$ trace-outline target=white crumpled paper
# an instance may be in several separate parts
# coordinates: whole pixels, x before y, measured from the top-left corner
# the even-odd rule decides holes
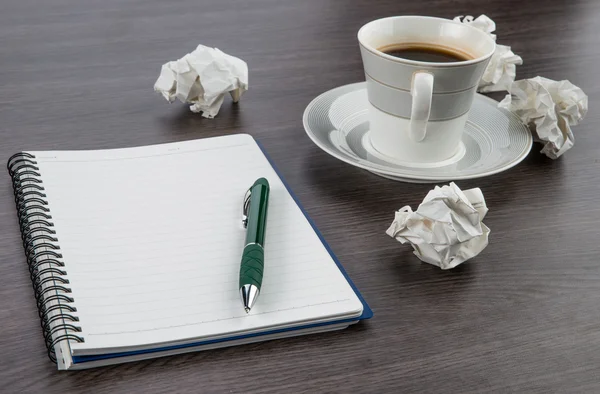
[[[516,75],[516,65],[523,64],[522,58],[512,52],[510,46],[497,44],[496,49],[479,83],[478,91],[483,92],[507,91],[514,80]],[[474,20],[473,16],[456,16],[454,20],[477,28],[489,34],[495,40],[497,36],[491,33],[497,28],[495,22],[485,15],[481,15]]]
[[[453,268],[467,260],[478,255],[488,244],[489,228],[482,221],[488,210],[481,190],[477,188],[461,191],[456,184],[452,183],[442,187],[437,186],[429,192],[423,201],[415,212],[407,205],[395,213],[395,219],[386,232],[390,236],[402,243],[410,243],[414,250],[414,254],[421,260],[427,263],[438,266],[443,269]]]
[[[483,14],[476,18],[470,15],[464,16],[457,16],[452,20],[474,27],[487,33],[495,40],[497,35],[492,34],[496,29],[496,25],[494,21],[485,15]]]
[[[510,93],[499,103],[499,107],[504,108],[516,114],[524,124],[528,125],[537,140],[545,144],[541,152],[551,158],[557,159],[574,145],[574,138],[571,127],[578,124],[586,114],[588,109],[588,97],[581,89],[567,80],[556,81],[538,76],[532,79],[515,81],[510,88]]]
[[[182,102],[192,104],[189,109],[194,112],[202,112],[203,117],[212,118],[217,115],[227,93],[231,94],[234,102],[238,101],[243,93],[248,90],[248,68],[246,63],[241,59],[228,55],[218,49],[199,45],[195,50],[176,61],[170,61],[162,66],[160,75],[154,86],[154,90],[160,92],[166,100],[172,103],[176,98]]]
[[[512,52],[510,46],[498,45],[497,43],[496,49],[479,83],[478,91],[483,92],[508,91],[516,76],[516,65],[520,65],[523,64],[522,58]]]

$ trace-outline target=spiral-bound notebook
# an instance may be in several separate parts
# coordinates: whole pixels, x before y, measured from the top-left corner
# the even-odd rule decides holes
[[[373,314],[255,140],[248,135],[240,134],[192,141],[114,150],[22,152],[8,159],[8,169],[12,177],[23,241],[50,358],[62,369],[79,369],[316,332],[341,329]],[[242,199],[247,190],[258,177],[266,177],[272,185],[265,248],[265,271],[261,294],[250,314],[246,314],[240,300],[238,285],[239,268],[245,233],[241,221]]]

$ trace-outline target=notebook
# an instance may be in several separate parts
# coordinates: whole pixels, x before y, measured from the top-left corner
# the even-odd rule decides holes
[[[32,151],[18,153],[9,159],[8,168],[12,178],[23,241],[49,355],[60,369],[80,369],[292,336],[341,329],[373,315],[370,309],[257,142],[249,135],[240,134],[191,141],[121,149],[80,151]],[[265,271],[260,297],[248,315],[243,308],[238,289],[240,262],[245,235],[241,220],[243,195],[258,177],[266,177],[271,185],[265,247]]]

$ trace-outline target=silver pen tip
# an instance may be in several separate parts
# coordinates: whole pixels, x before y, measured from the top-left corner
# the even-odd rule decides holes
[[[258,287],[254,285],[247,284],[240,287],[240,292],[243,305],[247,314],[253,306],[260,291],[259,291]]]

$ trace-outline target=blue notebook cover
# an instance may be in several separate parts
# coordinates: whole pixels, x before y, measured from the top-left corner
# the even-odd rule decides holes
[[[202,341],[180,345],[168,346],[152,349],[146,349],[137,351],[103,354],[104,355],[75,356],[72,358],[74,363],[82,363],[92,361],[137,355],[153,353],[218,343],[280,333],[343,323],[348,323],[371,318],[374,314],[364,299],[333,252],[312,220],[308,215],[287,183],[265,150],[260,142],[255,140],[261,150],[272,167],[279,177],[289,193],[304,215],[345,278],[363,305],[363,314],[357,318],[346,319],[322,323],[311,324],[289,328],[273,330],[259,333],[240,335],[219,339]]]

